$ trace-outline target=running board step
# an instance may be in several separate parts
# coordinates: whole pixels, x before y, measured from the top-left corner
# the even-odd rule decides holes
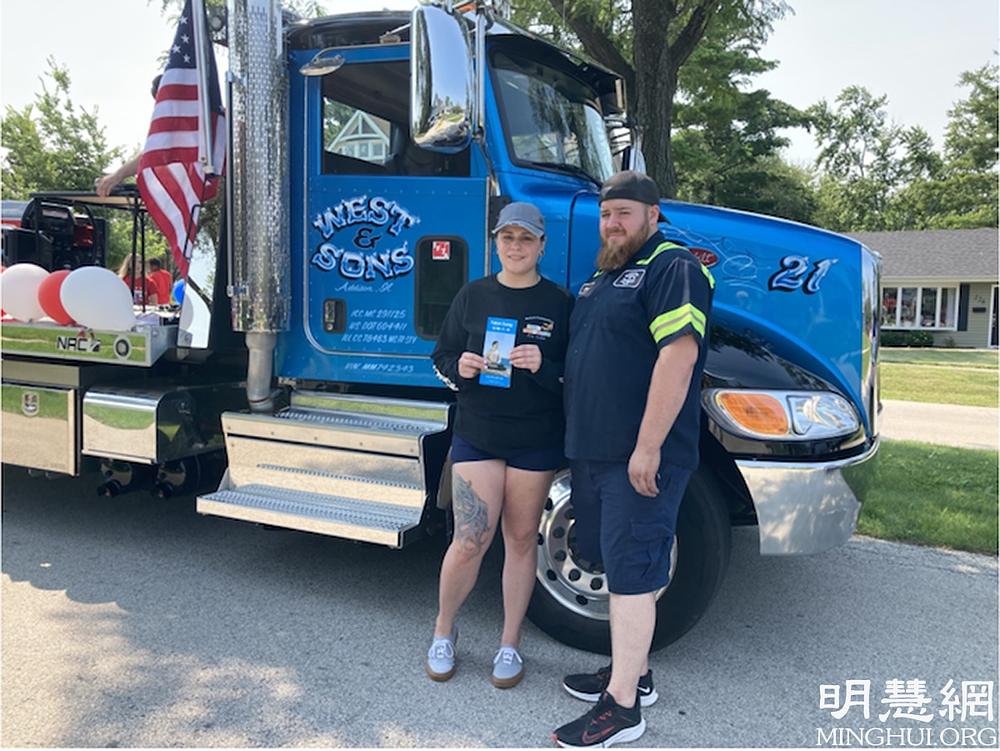
[[[198,511],[202,513],[343,538],[381,544],[393,547],[401,547],[407,532],[418,527],[422,510],[349,498],[297,491],[258,485],[248,485],[236,490],[221,490],[198,499]]]
[[[229,467],[217,492],[197,498],[199,513],[399,547],[417,535],[425,507],[434,502],[447,446],[450,404],[306,392],[295,392],[288,409],[276,415],[225,412],[222,417]]]

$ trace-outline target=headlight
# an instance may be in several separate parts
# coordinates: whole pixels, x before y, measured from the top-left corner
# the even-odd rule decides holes
[[[710,389],[703,394],[703,401],[707,409],[720,424],[731,432],[751,438],[768,438],[782,440],[814,440],[852,434],[860,425],[856,411],[845,398],[830,392],[816,392],[728,389]]]

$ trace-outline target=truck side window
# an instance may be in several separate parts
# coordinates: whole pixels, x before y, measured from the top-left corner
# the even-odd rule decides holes
[[[409,61],[364,63],[348,65],[322,78],[322,132],[323,152],[321,170],[322,174],[421,176],[469,176],[469,150],[455,155],[443,155],[421,149],[413,144],[409,136]]]
[[[527,165],[582,171],[599,183],[615,172],[611,150],[597,95],[589,86],[561,70],[529,57],[524,53],[497,51],[493,57],[495,83],[513,161]]]
[[[389,153],[389,139],[391,131],[391,123],[385,119],[328,98],[324,103],[324,149],[327,153],[365,161],[382,167]]]

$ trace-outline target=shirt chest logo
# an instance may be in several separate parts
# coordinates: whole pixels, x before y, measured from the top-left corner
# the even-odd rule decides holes
[[[542,340],[546,340],[550,339],[554,330],[554,321],[548,318],[540,316],[527,316],[521,332],[526,336]]]
[[[622,272],[613,282],[613,286],[617,288],[622,288],[633,289],[638,288],[642,284],[646,271],[645,269],[631,269]]]
[[[578,297],[585,297],[589,295],[596,285],[596,282],[589,282],[582,285],[578,293]]]

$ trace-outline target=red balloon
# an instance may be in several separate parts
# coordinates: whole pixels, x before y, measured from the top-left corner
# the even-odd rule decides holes
[[[69,324],[73,321],[61,304],[60,289],[65,279],[69,274],[71,270],[60,270],[51,273],[42,282],[38,289],[38,302],[46,314],[55,321],[63,326]]]

